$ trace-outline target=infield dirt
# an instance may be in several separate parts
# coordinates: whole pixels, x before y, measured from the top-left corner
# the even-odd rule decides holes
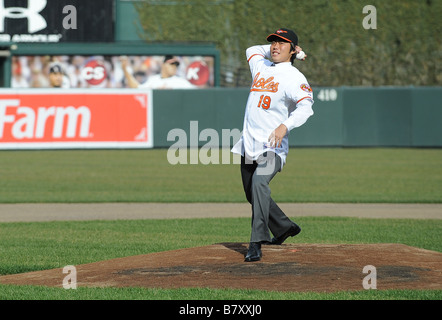
[[[114,259],[76,266],[77,287],[129,287],[174,288],[195,287],[216,288],[253,289],[276,291],[291,291],[302,292],[306,291],[325,292],[348,290],[364,290],[363,282],[365,277],[370,277],[367,283],[373,286],[373,275],[376,279],[376,289],[442,289],[442,253],[398,244],[284,244],[280,246],[263,246],[263,258],[260,262],[247,263],[243,261],[247,248],[247,244],[239,243],[221,243],[208,246],[176,250]],[[66,275],[61,268],[20,274],[0,276],[0,284],[39,285],[55,287],[62,287]],[[363,269],[367,266],[374,266],[369,272]]]

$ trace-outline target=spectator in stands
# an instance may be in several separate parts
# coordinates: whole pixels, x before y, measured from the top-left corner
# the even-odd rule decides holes
[[[69,88],[69,80],[65,74],[62,65],[58,63],[54,63],[50,65],[49,70],[49,77],[50,87],[55,88]]]

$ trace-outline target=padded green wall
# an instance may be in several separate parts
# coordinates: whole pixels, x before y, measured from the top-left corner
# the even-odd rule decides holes
[[[290,134],[290,146],[333,146],[354,147],[358,146],[431,147],[442,147],[442,87],[405,87],[401,88],[389,87],[370,88],[354,87],[339,87],[337,88],[314,88],[315,102],[313,107],[315,114],[302,127],[292,130]],[[153,92],[154,116],[154,147],[168,147],[178,140],[167,141],[167,134],[174,129],[185,130],[189,144],[191,121],[195,132],[196,120],[198,134],[205,129],[216,129],[221,143],[222,130],[242,130],[244,111],[249,89],[214,88],[201,90],[158,90]],[[198,138],[199,146],[204,145],[208,142]]]

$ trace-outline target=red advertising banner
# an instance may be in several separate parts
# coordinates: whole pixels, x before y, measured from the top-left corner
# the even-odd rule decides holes
[[[99,90],[73,90],[54,89],[50,90],[0,90],[0,149],[41,149],[74,148],[153,148],[152,107],[152,94],[150,90],[122,89],[109,91]]]

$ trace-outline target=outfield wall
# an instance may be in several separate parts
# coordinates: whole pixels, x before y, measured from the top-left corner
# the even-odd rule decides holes
[[[400,88],[390,87],[369,88],[355,87],[337,87],[333,88],[313,88],[315,101],[314,107],[315,115],[309,119],[307,123],[291,132],[290,146],[322,146],[367,147],[387,146],[396,147],[442,147],[442,87],[404,87]],[[193,91],[180,90],[172,91],[153,91],[154,109],[154,147],[167,147],[175,143],[179,139],[168,141],[168,132],[177,128],[184,130],[190,143],[191,137],[195,138],[195,120],[199,133],[208,128],[216,129],[221,140],[222,130],[242,130],[244,111],[249,90],[247,88],[239,89],[216,88],[207,90]],[[208,140],[197,139],[199,146],[205,145]]]
[[[178,146],[217,146],[230,147],[240,136],[243,124],[244,112],[249,90],[245,88],[215,88],[211,89],[184,90],[92,89],[46,89],[20,90],[0,89],[0,149],[143,148]],[[292,130],[290,140],[291,146],[350,147],[442,147],[442,87],[426,88],[369,88],[340,87],[336,88],[313,88],[315,101],[313,108],[316,114],[302,127]]]

